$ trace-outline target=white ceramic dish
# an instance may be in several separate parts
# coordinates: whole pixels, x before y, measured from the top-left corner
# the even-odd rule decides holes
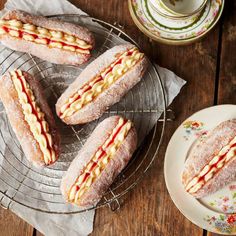
[[[236,235],[236,181],[231,183],[222,189],[207,197],[198,200],[191,196],[190,194],[186,193],[182,185],[181,178],[185,161],[189,154],[197,139],[204,138],[204,136],[207,132],[215,127],[222,122],[229,119],[236,118],[236,105],[220,105],[218,106],[210,107],[202,110],[194,114],[181,124],[172,137],[167,148],[165,157],[164,170],[166,185],[170,195],[177,208],[181,211],[182,214],[192,222],[200,227],[212,232],[216,233],[232,235]]]

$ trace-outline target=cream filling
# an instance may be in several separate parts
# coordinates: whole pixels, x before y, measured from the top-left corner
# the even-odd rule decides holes
[[[143,53],[140,53],[137,48],[134,48],[124,53],[113,63],[99,75],[94,78],[86,87],[86,85],[81,88],[71,97],[67,100],[65,104],[61,107],[60,112],[62,115],[60,116],[62,119],[69,116],[73,115],[74,113],[93,100],[98,96],[106,89],[109,87],[116,81],[121,77],[131,68],[143,57]],[[103,79],[97,83],[95,83],[97,79],[101,76]],[[121,64],[114,65],[121,59],[123,59],[122,60]],[[92,88],[85,92],[84,92],[88,86],[91,86]],[[133,52],[132,55],[128,56],[127,55],[129,51]],[[111,67],[112,71],[107,74],[106,74],[110,69]],[[75,98],[79,96],[82,96],[78,99]],[[69,103],[71,105],[68,107]]]
[[[121,129],[114,140],[114,141],[108,148],[107,146],[117,131],[124,123],[124,119],[120,117],[118,124],[113,130],[112,134],[110,136],[106,141],[102,147],[105,152],[106,150],[106,155],[104,155],[99,161],[98,158],[102,152],[100,149],[95,153],[90,162],[89,162],[84,170],[82,175],[80,175],[76,182],[71,189],[69,195],[69,201],[74,201],[75,203],[79,201],[80,198],[92,184],[100,175],[101,173],[112,158],[124,140],[132,126],[132,125],[131,121],[127,121],[127,122]],[[92,172],[89,171],[91,167],[92,167],[94,163],[97,163],[97,165],[92,171]],[[86,173],[90,173],[89,177],[83,183],[83,180],[86,175]],[[79,189],[77,192],[77,187],[79,187]]]
[[[204,167],[199,174],[190,181],[186,187],[186,191],[190,192],[188,193],[193,193],[197,192],[200,188],[202,188],[204,184],[208,181],[213,178],[214,174],[220,169],[229,161],[236,156],[236,147],[230,147],[233,146],[235,143],[236,145],[236,136],[230,143],[222,148],[218,154],[219,155],[215,155],[209,163],[209,164]],[[219,161],[222,155],[225,155],[224,158],[223,157],[221,161]],[[211,167],[216,164],[217,163],[216,167],[212,168]],[[202,178],[203,176],[203,178],[199,183],[199,179]]]
[[[9,33],[11,36],[19,38],[20,36],[18,29],[24,32],[29,33],[24,35],[23,34],[23,39],[29,41],[35,42],[37,43],[46,45],[47,43],[47,39],[57,41],[55,42],[51,42],[50,41],[49,46],[55,48],[62,48],[66,50],[79,52],[82,53],[89,53],[89,49],[91,48],[91,45],[80,39],[74,36],[66,34],[66,33],[59,31],[50,30],[45,28],[39,27],[34,26],[36,25],[29,24],[25,24],[20,21],[16,20],[0,20],[0,34],[6,34],[5,30],[1,27],[6,27],[9,29]],[[35,38],[33,36],[28,34],[34,34],[41,38]],[[76,49],[75,47],[77,46],[81,48],[82,49]],[[63,43],[68,44],[70,45],[63,45]]]
[[[43,154],[43,158],[45,162],[45,164],[49,164],[52,160],[54,163],[56,159],[55,152],[52,147],[52,138],[50,134],[49,133],[49,126],[45,119],[44,118],[44,114],[37,105],[35,101],[35,98],[32,91],[29,86],[21,70],[16,70],[18,71],[14,71],[10,72],[10,74],[17,92],[19,99],[19,101],[22,107],[26,122],[29,124],[30,129],[33,134],[34,137],[37,141]],[[32,102],[32,105],[37,112],[38,116],[41,121],[42,125],[42,129],[40,122],[38,122],[37,118],[33,112],[31,105],[28,101],[28,99],[24,91],[21,83],[17,75],[17,72],[20,77],[23,84],[26,92],[30,98]],[[50,151],[47,147],[47,141],[45,135],[41,132],[44,131],[47,136],[50,147]]]

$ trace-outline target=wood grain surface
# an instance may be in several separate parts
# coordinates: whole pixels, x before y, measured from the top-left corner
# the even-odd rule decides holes
[[[155,62],[173,71],[188,82],[179,95],[172,104],[171,107],[175,112],[177,118],[172,122],[168,122],[166,129],[164,140],[159,153],[153,165],[139,186],[125,196],[124,203],[121,209],[117,212],[113,212],[106,208],[102,208],[96,211],[94,230],[91,235],[96,236],[102,235],[105,236],[145,235],[170,236],[201,236],[206,235],[211,236],[216,235],[204,231],[187,220],[178,210],[174,205],[170,198],[165,185],[163,170],[164,157],[167,145],[172,135],[181,122],[193,113],[203,108],[211,106],[218,103],[236,103],[235,93],[236,91],[236,69],[235,65],[236,57],[236,1],[226,1],[226,6],[221,20],[217,26],[203,39],[199,42],[186,46],[167,46],[150,41],[145,35],[140,32],[134,24],[129,14],[127,1],[123,0],[71,0],[72,3],[92,16],[111,23],[117,22],[124,26],[124,30],[140,44],[144,52]],[[33,228],[13,214],[8,211],[0,209],[0,235],[33,235],[42,236],[42,234],[33,230]],[[3,6],[4,0],[0,0],[0,5]]]

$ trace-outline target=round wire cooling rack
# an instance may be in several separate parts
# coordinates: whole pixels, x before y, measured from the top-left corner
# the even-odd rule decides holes
[[[163,87],[158,73],[154,65],[149,60],[149,69],[142,81],[129,92],[121,101],[113,106],[99,119],[95,121],[84,125],[70,126],[65,125],[56,117],[56,122],[62,137],[62,152],[59,159],[54,165],[43,168],[38,168],[31,166],[26,159],[18,141],[10,125],[3,106],[0,102],[0,205],[5,208],[11,209],[15,203],[41,212],[57,214],[68,214],[79,213],[107,205],[114,210],[120,207],[119,198],[131,190],[141,180],[156,156],[160,146],[164,132],[166,119],[166,102]],[[60,180],[71,162],[88,137],[100,121],[107,117],[116,114],[122,115],[133,121],[138,132],[139,142],[139,147],[126,167],[111,186],[102,199],[96,206],[92,206],[88,208],[81,208],[67,204],[62,197],[60,191]],[[0,63],[1,75],[16,68],[27,71],[35,76],[41,83],[50,106],[55,114],[55,110],[54,106],[58,97],[65,89],[80,73],[87,64],[77,67],[71,66],[57,65],[41,60],[26,53],[16,52],[2,46],[0,46],[0,58],[4,58]],[[138,46],[136,42],[116,26],[88,16],[74,15],[69,14],[49,16],[66,21],[78,23],[87,27],[93,32],[96,40],[96,48],[93,53],[91,61],[108,49],[114,46],[128,41]],[[162,113],[162,120],[159,119]]]

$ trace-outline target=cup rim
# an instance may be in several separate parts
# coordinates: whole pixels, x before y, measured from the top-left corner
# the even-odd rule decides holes
[[[184,20],[189,18],[195,15],[201,14],[199,13],[204,9],[205,5],[204,3],[203,7],[199,10],[199,12],[194,13],[190,15],[184,16],[169,15],[162,12],[156,7],[154,5],[152,1],[153,0],[149,0],[151,8],[158,14],[169,19],[174,20]],[[155,0],[158,1],[161,3],[160,0]],[[206,2],[207,4],[207,0],[205,0]]]
[[[177,18],[177,17],[181,18],[182,17],[189,17],[195,14],[196,14],[202,10],[206,4],[208,0],[204,0],[200,6],[198,7],[200,8],[198,8],[192,12],[188,14],[182,14],[171,9],[165,4],[163,0],[158,0],[161,4],[163,8],[171,14],[173,14],[173,16]],[[167,15],[166,16],[167,18]]]

